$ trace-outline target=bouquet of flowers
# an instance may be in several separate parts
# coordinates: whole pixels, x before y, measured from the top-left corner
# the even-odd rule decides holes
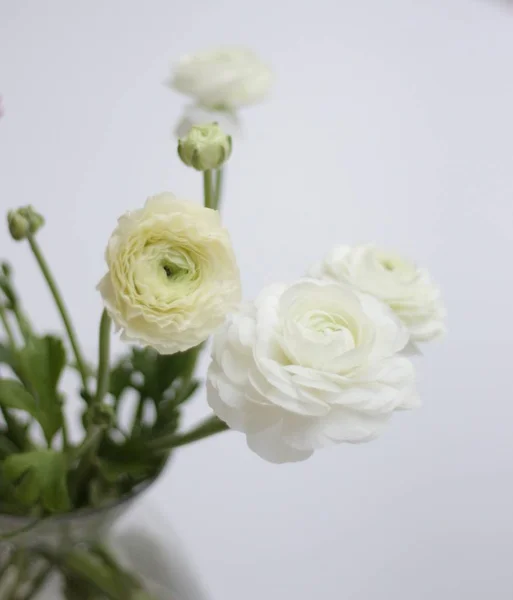
[[[371,245],[336,247],[295,281],[268,285],[254,301],[242,302],[239,273],[230,238],[220,219],[223,172],[232,152],[232,134],[238,127],[238,108],[263,100],[273,82],[269,68],[248,50],[227,48],[185,57],[175,66],[171,87],[195,99],[179,123],[178,156],[186,166],[196,169],[203,178],[203,206],[166,192],[151,196],[144,205],[121,216],[108,242],[105,255],[107,270],[97,287],[105,306],[99,324],[98,359],[93,365],[83,353],[69,313],[40,245],[44,217],[31,205],[9,211],[6,222],[12,238],[29,246],[62,319],[63,337],[44,333],[30,321],[16,289],[12,267],[3,262],[0,277],[0,317],[3,329],[0,346],[0,535],[0,598],[33,599],[51,571],[62,572],[65,598],[126,600],[150,598],[139,579],[122,567],[101,543],[101,535],[123,506],[158,477],[175,448],[230,429],[245,434],[249,448],[266,460],[278,463],[304,460],[317,450],[334,444],[366,442],[378,437],[396,411],[419,406],[411,353],[419,353],[418,345],[443,335],[445,315],[439,290],[427,272],[395,253]],[[189,430],[184,430],[180,416],[202,382],[195,366],[211,335],[213,340],[207,377],[207,417]],[[71,442],[60,382],[66,368],[78,373],[82,432],[79,442]],[[110,355],[110,340],[115,330],[130,344],[126,352],[115,358]],[[119,413],[127,398],[133,402],[133,422],[126,428]],[[58,538],[48,532],[60,522]]]

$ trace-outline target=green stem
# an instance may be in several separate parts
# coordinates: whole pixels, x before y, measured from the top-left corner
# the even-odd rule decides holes
[[[67,452],[69,448],[69,437],[68,426],[65,414],[64,413],[61,407],[61,412],[63,412],[62,417],[62,425],[61,429],[62,433],[62,439],[63,449],[66,453]]]
[[[74,503],[76,504],[81,494],[82,488],[89,479],[89,475],[94,463],[98,448],[102,440],[103,434],[103,429],[98,426],[93,426],[87,433],[86,437],[82,443],[71,456],[71,462],[78,460],[78,463],[70,484],[72,498]]]
[[[80,445],[72,450],[70,454],[70,462],[72,463],[78,460],[82,459],[89,454],[92,450],[94,451],[101,440],[102,434],[103,432],[101,426],[94,426],[88,431],[86,436]]]
[[[20,302],[13,283],[11,274],[5,274],[4,272],[0,285],[10,304],[9,308],[12,310],[17,321],[21,334],[26,342],[32,334],[32,328],[28,319],[21,309]]]
[[[32,334],[32,329],[25,315],[21,311],[17,303],[13,307],[13,311],[17,321],[19,329],[26,343],[29,340]]]
[[[47,283],[49,287],[62,319],[70,341],[75,357],[77,365],[81,378],[84,390],[87,391],[87,373],[86,364],[82,356],[77,337],[70,318],[57,285],[51,273],[48,265],[34,237],[30,236],[28,240],[32,251]]]
[[[11,585],[7,590],[3,590],[2,599],[5,600],[16,600],[18,596],[19,587],[24,583],[24,575],[27,565],[26,555],[23,549],[16,550],[11,561],[11,564],[15,570],[15,573]]]
[[[212,179],[212,171],[210,170],[203,171],[204,202],[205,207],[210,208],[215,208],[214,203],[215,200],[213,196]]]
[[[105,596],[111,600],[119,600],[118,587],[111,573],[100,564],[91,553],[84,549],[74,549],[64,554],[59,554],[47,547],[35,548],[37,552],[66,575],[71,576],[78,579],[86,585],[94,587],[95,591]]]
[[[223,180],[223,170],[219,168],[216,172],[215,185],[214,208],[219,211],[222,194]]]
[[[14,351],[16,350],[16,340],[11,326],[9,322],[7,313],[4,306],[0,304],[0,319],[5,329],[11,350]]]
[[[133,436],[137,433],[140,428],[146,402],[146,398],[141,394],[138,400],[137,407],[134,413],[134,418],[133,423],[131,429],[131,435]]]
[[[49,566],[46,566],[38,572],[32,579],[30,582],[30,588],[27,593],[23,596],[21,600],[32,600],[41,590],[51,574],[53,569]]]
[[[100,321],[99,344],[98,375],[97,388],[95,400],[95,405],[100,405],[108,391],[110,375],[109,361],[110,347],[110,340],[111,320],[106,310],[104,310]]]
[[[215,416],[211,416],[202,421],[191,430],[183,434],[174,434],[155,439],[154,441],[148,443],[148,448],[155,450],[167,450],[191,443],[230,429],[226,424]]]

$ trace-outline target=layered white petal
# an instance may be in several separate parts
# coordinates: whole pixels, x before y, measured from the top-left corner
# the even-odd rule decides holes
[[[425,342],[441,337],[445,332],[446,310],[442,302],[440,290],[426,270],[418,268],[412,263],[394,253],[369,245],[363,245],[354,247],[340,246],[331,251],[323,261],[313,266],[309,271],[310,276],[343,283],[377,298],[388,305],[407,327],[413,342]]]
[[[175,198],[172,194],[164,193],[149,199],[143,209],[127,213],[120,218],[107,246],[106,259],[109,271],[97,285],[107,310],[124,340],[154,347],[161,354],[171,354],[198,345],[223,323],[227,313],[235,309],[240,301],[240,278],[227,231],[221,225],[218,212]]]
[[[408,342],[408,330],[386,305],[369,296],[357,293],[341,284],[316,280],[302,280],[294,284],[271,286],[262,292],[253,305],[247,305],[238,313],[231,315],[215,337],[209,374],[208,401],[214,412],[232,428],[246,433],[249,447],[270,462],[288,462],[306,459],[316,449],[343,442],[364,442],[375,438],[380,433],[394,411],[418,406],[413,365],[402,353]]]

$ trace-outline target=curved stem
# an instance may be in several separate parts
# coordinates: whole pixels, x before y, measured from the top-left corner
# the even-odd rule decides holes
[[[86,364],[82,356],[75,331],[59,290],[55,281],[51,273],[48,265],[34,237],[30,236],[28,240],[32,251],[47,283],[49,287],[62,319],[74,354],[84,390],[87,392],[87,373]]]
[[[192,429],[184,434],[174,434],[157,439],[147,444],[151,449],[160,450],[166,450],[188,444],[205,438],[227,430],[230,428],[216,416],[212,416],[205,419]]]
[[[104,310],[100,322],[99,345],[98,375],[97,388],[95,402],[99,406],[108,390],[110,373],[109,363],[110,343],[110,338],[111,320],[106,310]]]
[[[205,207],[210,208],[215,208],[214,201],[215,203],[215,198],[213,197],[212,178],[212,170],[207,170],[203,172],[204,199],[204,203]]]

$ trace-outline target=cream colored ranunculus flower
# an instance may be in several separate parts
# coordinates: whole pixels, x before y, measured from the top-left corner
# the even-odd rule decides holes
[[[411,362],[401,354],[409,339],[407,330],[388,307],[371,296],[361,294],[341,284],[316,280],[302,280],[290,285],[276,285],[265,288],[254,303],[246,305],[230,316],[214,338],[212,361],[208,374],[208,403],[220,419],[231,428],[245,433],[249,447],[265,459],[277,463],[305,460],[317,449],[345,442],[356,443],[372,440],[380,434],[396,410],[416,407],[419,403],[415,388],[415,373]]]
[[[361,245],[356,247],[340,246],[332,250],[323,261],[312,267],[309,272],[309,276],[345,283],[360,291],[370,294],[384,302],[390,307],[409,329],[412,342],[426,342],[444,335],[446,311],[441,299],[441,292],[426,269],[418,268],[415,264],[393,252],[382,249],[372,245]]]
[[[272,79],[271,70],[251,50],[235,47],[224,47],[184,56],[175,67],[169,85],[176,90],[193,98],[199,105],[212,108],[233,109],[257,103],[263,100],[271,87]]]
[[[177,198],[172,194],[164,193],[148,199],[143,209],[127,213],[119,219],[118,224],[110,238],[106,252],[106,261],[109,269],[98,285],[107,310],[114,322],[122,331],[122,339],[153,347],[162,354],[170,354],[188,349],[201,343],[222,324],[227,314],[238,306],[240,298],[240,283],[239,274],[228,233],[222,226],[218,212]]]

